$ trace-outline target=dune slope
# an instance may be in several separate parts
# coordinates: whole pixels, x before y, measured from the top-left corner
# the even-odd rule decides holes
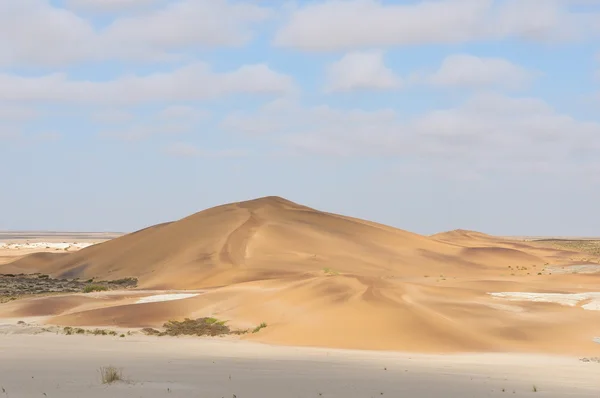
[[[132,276],[139,278],[141,287],[174,289],[215,287],[240,282],[306,275],[328,269],[336,273],[371,276],[423,276],[424,272],[445,273],[481,266],[483,270],[494,263],[483,254],[477,257],[477,262],[461,259],[461,248],[420,235],[370,222],[322,212],[276,197],[269,197],[251,201],[230,204],[209,209],[175,222],[152,227],[97,245],[79,251],[36,267],[30,259],[26,258],[12,265],[16,267],[22,264],[28,270],[46,273],[63,278],[119,278]]]

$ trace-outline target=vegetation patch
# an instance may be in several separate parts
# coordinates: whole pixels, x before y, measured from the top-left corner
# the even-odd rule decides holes
[[[104,367],[100,367],[99,370],[102,384],[111,384],[119,381],[123,381],[122,369],[117,368],[113,366],[108,366]]]
[[[533,240],[532,242],[543,246],[561,250],[574,251],[590,255],[588,257],[576,259],[579,261],[591,261],[600,262],[600,240],[590,240],[584,239],[576,240],[554,239]]]
[[[194,320],[187,318],[181,322],[177,321],[170,321],[164,324],[165,334],[170,336],[185,335],[210,336],[214,336],[230,334],[231,330],[225,323],[210,317],[202,318]]]
[[[85,334],[88,335],[92,335],[99,336],[97,335],[108,336],[117,336],[118,334],[116,331],[96,328],[92,330],[88,330],[81,328],[75,328],[67,326],[63,328],[63,333],[67,335],[74,335],[76,334],[81,335]]]
[[[334,275],[339,275],[339,272],[327,267],[325,268],[323,268],[323,272],[327,275],[333,276]]]
[[[143,334],[154,336],[178,336],[182,335],[199,336],[207,336],[240,335],[249,333],[249,329],[243,330],[235,330],[226,325],[227,321],[223,321],[210,317],[194,319],[187,318],[182,321],[169,321],[163,324],[163,331],[152,328],[145,328],[141,330]],[[268,325],[264,322],[252,330],[254,334]]]
[[[69,293],[88,293],[96,291],[119,290],[132,288],[137,286],[137,279],[133,278],[127,278],[109,281],[95,281],[92,279],[86,281],[82,281],[77,279],[63,279],[53,278],[48,275],[36,273],[37,274],[0,274],[0,303],[3,303],[26,297],[44,296]]]
[[[92,284],[84,287],[83,290],[84,293],[98,292],[103,291],[107,291],[108,289],[108,287],[104,285],[98,285]]]
[[[267,327],[267,324],[264,322],[261,323],[261,324],[253,329],[252,333],[257,333],[262,329]]]

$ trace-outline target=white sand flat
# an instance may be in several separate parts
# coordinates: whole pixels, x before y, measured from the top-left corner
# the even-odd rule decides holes
[[[499,292],[497,293],[489,293],[491,296],[513,301],[526,301],[537,302],[554,303],[566,306],[578,306],[581,302],[588,301],[580,307],[587,310],[600,310],[600,292],[572,293],[542,293],[520,292]]]
[[[291,397],[406,397],[475,398],[493,396],[564,398],[600,396],[600,363],[582,362],[577,358],[507,354],[421,355],[400,353],[282,347],[216,339],[180,338],[73,336],[45,334],[3,336],[0,340],[0,384],[9,397],[114,398],[142,396],[146,398],[173,397],[229,397],[250,398]],[[98,368],[108,365],[119,367],[129,382],[107,386],[100,383]]]
[[[192,293],[188,294],[180,293],[178,294],[163,294],[144,297],[137,300],[135,304],[152,303],[179,300],[198,296],[198,293]]]

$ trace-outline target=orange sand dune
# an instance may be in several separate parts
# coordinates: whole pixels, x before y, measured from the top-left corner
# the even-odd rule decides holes
[[[8,273],[9,268],[12,268],[16,271],[19,271],[25,273],[31,273],[35,270],[44,268],[47,265],[58,259],[68,255],[68,253],[37,252],[26,255],[16,261],[12,262],[10,267],[5,265],[2,270]]]
[[[318,211],[275,196],[208,209],[178,221],[152,227],[93,246],[51,261],[34,262],[27,257],[9,265],[13,269],[51,274],[56,277],[116,279],[126,277],[138,277],[140,289],[208,289],[199,296],[174,301],[138,304],[125,300],[86,303],[68,296],[11,303],[11,307],[0,307],[0,316],[52,315],[48,323],[78,326],[159,326],[167,320],[188,317],[213,316],[228,320],[233,327],[249,328],[267,321],[268,328],[242,338],[282,344],[416,351],[493,351],[600,352],[600,345],[593,343],[600,312],[548,303],[510,302],[491,297],[488,293],[503,291],[544,292],[600,291],[600,282],[595,275],[565,275],[561,278],[540,272],[546,264],[569,265],[569,259],[561,251],[536,247],[471,231],[454,231],[428,237],[371,222]]]
[[[249,281],[304,276],[322,273],[327,268],[336,273],[378,277],[421,277],[425,275],[448,274],[470,272],[475,268],[480,272],[494,272],[499,259],[511,261],[520,255],[514,251],[481,253],[465,256],[464,248],[424,236],[370,222],[318,211],[275,197],[261,199],[215,207],[175,222],[152,227],[90,247],[38,267],[32,266],[27,258],[12,264],[15,268],[25,262],[24,269],[46,273],[65,278],[118,278],[134,276],[140,279],[140,287],[181,289],[214,287]],[[534,260],[522,253],[522,260],[530,262]]]

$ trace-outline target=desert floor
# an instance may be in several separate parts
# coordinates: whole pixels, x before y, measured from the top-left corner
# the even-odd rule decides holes
[[[156,338],[144,336],[112,337],[41,334],[37,335],[4,335],[0,340],[0,386],[4,392],[0,396],[25,398],[34,397],[86,398],[107,397],[220,397],[254,398],[277,397],[437,397],[452,398],[505,396],[528,397],[597,397],[600,390],[600,364],[569,357],[503,354],[427,355],[305,348],[281,347],[220,339],[188,338]],[[126,381],[104,386],[100,380],[99,368],[109,365],[121,368]]]

